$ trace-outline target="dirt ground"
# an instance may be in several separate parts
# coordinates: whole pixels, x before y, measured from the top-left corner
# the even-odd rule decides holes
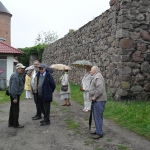
[[[7,103],[0,105],[0,150],[42,150],[40,149],[47,150],[150,150],[150,141],[148,141],[142,137],[139,136],[118,126],[111,121],[105,119],[103,127],[104,133],[104,137],[98,140],[93,140],[91,135],[89,134],[88,125],[88,121],[89,113],[82,112],[83,106],[80,105],[72,101],[71,102],[71,107],[61,106],[62,102],[60,99],[59,93],[56,90],[54,93],[54,99],[55,103],[51,107],[51,126],[40,126],[39,120],[34,121],[30,118],[35,115],[35,105],[33,99],[28,100],[24,100],[20,102],[20,118],[19,120],[20,124],[25,125],[25,127],[21,129],[9,128],[8,125],[8,119],[10,103]],[[67,126],[66,119],[69,119],[77,123],[80,126],[76,129],[68,129]],[[93,122],[92,129],[94,132],[95,127]]]

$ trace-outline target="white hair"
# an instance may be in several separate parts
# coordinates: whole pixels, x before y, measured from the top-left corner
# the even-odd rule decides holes
[[[39,62],[38,60],[34,60],[33,63],[36,62],[40,63]]]
[[[91,67],[96,71],[96,73],[100,72],[100,69],[96,66]]]

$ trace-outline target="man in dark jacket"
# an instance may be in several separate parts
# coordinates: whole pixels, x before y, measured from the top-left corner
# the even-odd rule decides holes
[[[50,74],[48,70],[46,68],[48,67],[44,64],[42,62],[39,66],[39,72],[37,74],[37,88],[38,100],[40,104],[41,111],[44,115],[44,120],[40,121],[41,125],[42,126],[49,125],[50,123],[50,105],[52,101],[53,97],[53,94],[52,94],[54,91],[56,86],[53,78]]]
[[[8,126],[10,127],[21,128],[25,126],[20,125],[18,120],[19,118],[19,106],[20,96],[22,93],[24,89],[24,82],[22,74],[24,73],[24,70],[25,66],[24,66],[20,63],[19,62],[16,66],[16,70],[11,76],[9,84],[9,89],[8,89],[11,101],[10,111],[9,118],[9,124]]]

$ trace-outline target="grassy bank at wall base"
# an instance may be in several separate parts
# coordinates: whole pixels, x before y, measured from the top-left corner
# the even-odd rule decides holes
[[[104,117],[113,121],[119,125],[120,126],[130,130],[133,131],[139,135],[143,136],[149,140],[150,140],[150,102],[142,101],[144,102],[139,101],[121,102],[117,102],[113,100],[108,96],[108,101],[107,101],[104,113]],[[84,104],[83,98],[83,94],[80,90],[80,86],[73,83],[70,83],[71,93],[71,99],[82,105]],[[60,85],[57,85],[56,89],[59,91],[60,89]]]

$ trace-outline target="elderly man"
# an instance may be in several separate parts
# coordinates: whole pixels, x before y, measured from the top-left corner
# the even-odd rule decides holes
[[[31,76],[31,89],[33,96],[36,107],[36,114],[33,118],[32,116],[32,120],[36,120],[41,119],[41,111],[37,97],[37,91],[36,87],[37,81],[36,74],[37,74],[39,70],[38,66],[39,68],[39,61],[37,60],[36,59],[33,63],[34,69]]]
[[[9,127],[20,128],[25,127],[22,125],[20,125],[18,120],[19,118],[19,106],[20,96],[22,93],[24,89],[24,83],[22,73],[23,75],[24,71],[25,66],[24,66],[20,63],[19,62],[16,66],[16,70],[11,76],[9,84],[9,89],[8,89],[10,97],[11,103],[10,109],[9,120],[9,125],[8,125]]]
[[[39,71],[36,76],[37,76],[37,88],[38,100],[40,104],[41,111],[44,115],[44,120],[40,121],[41,125],[41,126],[50,125],[50,105],[52,101],[53,97],[53,93],[55,89],[55,83],[53,78],[50,74],[48,70],[46,68],[48,67],[44,64],[42,62],[39,66]]]
[[[95,121],[96,130],[97,131],[90,133],[94,135],[93,139],[98,139],[102,137],[103,137],[102,125],[103,123],[103,114],[107,98],[106,96],[105,85],[104,79],[100,72],[99,73],[99,68],[97,66],[93,66],[91,69],[92,80],[90,84],[89,93],[90,100],[91,100],[93,105],[92,105],[94,121]]]

